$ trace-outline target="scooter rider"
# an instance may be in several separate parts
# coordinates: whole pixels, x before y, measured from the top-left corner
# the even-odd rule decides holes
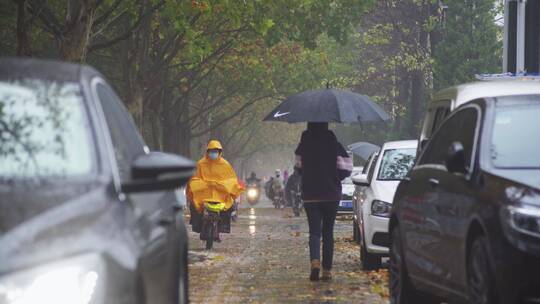
[[[297,194],[299,194],[301,190],[301,177],[299,173],[297,168],[295,166],[293,174],[289,177],[285,186],[285,197],[289,205],[290,205],[294,208],[298,208],[301,206],[299,206],[301,202],[296,200],[298,200]],[[294,205],[298,203],[298,206]]]
[[[260,183],[261,179],[257,178],[256,173],[252,171],[250,177],[246,179],[247,184],[250,185],[256,185],[258,188],[260,185]]]
[[[273,192],[274,201],[280,197],[283,200],[284,199],[283,182],[281,178],[280,177],[281,173],[280,169],[276,169],[274,178],[271,185]],[[285,203],[282,201],[281,204]]]
[[[197,162],[197,168],[194,175],[188,184],[186,191],[186,195],[190,204],[191,217],[190,223],[194,232],[200,232],[201,228],[205,202],[217,202],[225,204],[225,211],[221,220],[221,232],[230,233],[230,212],[236,198],[242,193],[243,189],[232,166],[223,157],[223,149],[219,141],[215,140],[211,140],[207,147],[204,157]]]

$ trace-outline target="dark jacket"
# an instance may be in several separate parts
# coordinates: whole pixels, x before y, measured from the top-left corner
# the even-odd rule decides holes
[[[302,198],[304,202],[317,201],[339,201],[342,195],[341,182],[344,178],[350,176],[353,168],[352,160],[347,152],[339,142],[332,131],[328,130],[312,130],[308,129],[302,133],[301,139],[300,143],[295,152],[296,156],[296,166],[300,171],[302,178]]]
[[[289,205],[293,205],[294,195],[293,197],[294,192],[300,191],[301,180],[301,176],[298,174],[296,170],[295,171],[289,178],[286,184],[285,189],[285,198]]]

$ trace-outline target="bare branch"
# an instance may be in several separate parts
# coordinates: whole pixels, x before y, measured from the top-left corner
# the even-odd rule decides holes
[[[134,30],[136,30],[144,19],[155,12],[155,11],[159,9],[165,4],[165,0],[162,0],[157,4],[153,6],[150,10],[142,14],[131,27],[122,34],[108,41],[103,42],[94,44],[88,48],[89,52],[92,52],[100,49],[107,48],[117,43],[127,39],[131,36]]]
[[[93,26],[97,26],[99,25],[108,19],[111,14],[116,10],[123,1],[124,0],[116,0],[107,11],[106,11],[100,16],[95,19]],[[98,6],[100,5],[102,1],[101,0],[98,4]]]
[[[193,137],[198,137],[203,135],[219,127],[233,118],[237,115],[245,110],[249,107],[251,106],[258,101],[264,99],[271,97],[270,95],[265,95],[267,96],[261,96],[257,98],[255,98],[243,105],[235,111],[221,120],[221,121],[214,125],[199,132],[193,133],[192,134]]]

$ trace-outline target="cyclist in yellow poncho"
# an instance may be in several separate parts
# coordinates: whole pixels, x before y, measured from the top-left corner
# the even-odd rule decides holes
[[[192,219],[203,213],[204,202],[217,202],[225,204],[225,210],[229,210],[233,205],[235,199],[242,193],[243,189],[234,170],[227,160],[223,159],[223,149],[220,142],[216,140],[211,140],[207,147],[204,157],[197,162],[197,168],[194,175],[188,184],[186,191],[187,198],[190,202],[191,211],[199,214],[192,214]]]

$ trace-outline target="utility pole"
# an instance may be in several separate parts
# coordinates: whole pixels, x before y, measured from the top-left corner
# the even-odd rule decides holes
[[[505,4],[504,47],[503,71],[513,73],[523,73],[536,74],[540,73],[540,0],[506,0]]]

